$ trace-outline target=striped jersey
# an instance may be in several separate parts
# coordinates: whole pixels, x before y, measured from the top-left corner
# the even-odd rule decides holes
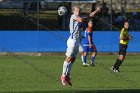
[[[70,20],[70,25],[69,23],[70,31],[70,38],[72,39],[76,39],[74,40],[80,39],[81,35],[80,26],[83,24],[81,22],[77,22],[76,19],[77,15],[76,14],[72,14]]]

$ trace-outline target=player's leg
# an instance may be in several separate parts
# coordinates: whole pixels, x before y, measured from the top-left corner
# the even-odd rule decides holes
[[[66,57],[67,55],[66,59],[63,64],[63,69],[61,79],[62,84],[65,85],[68,83],[70,85],[72,85],[70,81],[70,77],[69,79],[70,76],[70,72],[72,67],[72,65],[75,60],[77,54],[79,50],[78,51],[79,46],[74,46],[76,45],[75,42],[71,41],[68,41],[68,47],[66,53]]]
[[[72,66],[72,65],[74,62],[76,57],[74,57],[69,55],[70,51],[69,50],[66,54],[67,57],[66,58],[63,64],[63,69],[61,79],[61,81],[64,86],[68,83],[70,85],[72,85],[70,81],[70,74]]]
[[[115,69],[119,71],[119,65],[120,67],[125,58],[126,54],[127,45],[120,45],[121,51],[120,51],[118,59],[116,60],[116,64],[117,63],[115,68],[117,68]]]
[[[90,61],[90,65],[93,66],[94,66],[94,63],[97,52],[96,46],[95,45],[90,48],[90,52],[92,52],[91,60]]]
[[[127,45],[124,45],[120,44],[119,51],[119,56],[116,61],[114,65],[111,69],[115,72],[119,72],[119,67],[122,63],[124,61],[126,54]]]
[[[89,46],[83,46],[83,48],[84,52],[82,57],[83,61],[81,62],[83,62],[83,66],[89,66],[89,64],[87,64],[86,59],[89,49]]]
[[[63,86],[64,84],[64,87],[67,83],[66,78],[68,66],[70,63],[69,63],[71,59],[70,57],[66,57],[66,59],[63,64],[63,68],[61,78],[61,82]],[[68,62],[68,60],[69,60],[69,61]]]
[[[66,62],[69,62],[67,68],[65,76],[64,74],[66,82],[71,86],[72,86],[72,84],[70,80],[70,74],[72,66],[73,62],[74,63],[76,58],[75,57],[71,58],[67,57],[66,60]]]
[[[73,58],[67,57],[65,61],[66,62],[68,62],[68,65],[66,73],[67,76],[70,76],[70,72],[71,72],[72,65],[75,61],[76,57],[71,57]]]
[[[72,85],[72,84],[70,80],[70,74],[72,67],[72,65],[75,61],[77,55],[79,51],[78,48],[78,46],[74,48],[73,55],[72,53],[70,60],[69,58],[65,60],[68,62],[69,62],[67,69],[66,76],[65,75],[66,79],[66,81],[71,87]]]
[[[119,56],[116,61],[114,65],[111,69],[115,72],[119,72],[119,67],[122,63],[125,57],[124,55],[119,55]]]
[[[91,65],[86,62],[87,60],[87,58],[88,52],[84,52],[83,59],[83,66],[89,66]]]
[[[115,70],[119,70],[119,66],[121,65],[125,58],[125,55],[119,55],[118,59],[117,60],[117,64],[115,68],[117,69]]]
[[[70,75],[70,73],[72,66],[72,65],[75,60],[75,58],[67,57],[66,58],[66,59],[63,64],[63,69],[61,79],[62,83],[64,86],[68,83],[70,85],[72,85],[70,81],[70,77],[69,79]]]
[[[83,55],[84,57],[84,52],[83,48],[81,44],[79,44],[79,53],[81,57],[82,62],[84,62]]]

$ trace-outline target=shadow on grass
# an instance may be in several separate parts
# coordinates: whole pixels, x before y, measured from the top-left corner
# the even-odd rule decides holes
[[[116,90],[53,90],[45,91],[41,91],[27,92],[2,92],[3,93],[140,93],[140,89],[124,89],[118,90],[120,89]],[[0,92],[0,93],[1,93],[1,92]]]

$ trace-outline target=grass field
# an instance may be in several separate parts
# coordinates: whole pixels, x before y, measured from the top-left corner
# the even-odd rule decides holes
[[[139,56],[127,56],[126,59],[121,68],[121,72],[119,73],[113,73],[110,69],[110,68],[114,62],[117,56],[113,55],[98,55],[96,59],[96,66],[94,67],[83,67],[79,56],[74,64],[71,75],[73,85],[72,87],[68,86],[65,87],[60,84],[59,78],[61,74],[62,69],[62,65],[65,58],[65,56],[60,56],[56,55],[58,56],[24,56],[20,57],[12,56],[0,56],[0,93],[140,93],[140,60]]]

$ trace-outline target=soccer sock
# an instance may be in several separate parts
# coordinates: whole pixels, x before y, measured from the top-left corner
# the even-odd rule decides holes
[[[121,60],[119,65],[120,67],[123,62],[124,61],[122,61]]]
[[[67,70],[69,63],[65,61],[64,60],[63,66],[63,70],[62,74],[64,77],[67,73]]]
[[[115,64],[114,65],[114,69],[115,67],[118,71],[119,69],[120,64],[121,66],[122,61],[118,59],[117,59]]]
[[[117,66],[116,64],[116,69],[119,70],[119,66],[120,66],[122,62],[123,61],[119,60]]]
[[[81,56],[82,63],[83,61],[84,63],[83,59],[83,56]]]
[[[82,62],[85,63],[86,63],[86,56],[81,56]]]
[[[116,68],[116,66],[118,63],[119,59],[117,59],[113,67]]]
[[[91,58],[91,64],[94,63],[95,57],[93,55]]]
[[[68,64],[66,76],[67,74],[69,77],[70,73],[72,67],[72,63],[70,61]]]

